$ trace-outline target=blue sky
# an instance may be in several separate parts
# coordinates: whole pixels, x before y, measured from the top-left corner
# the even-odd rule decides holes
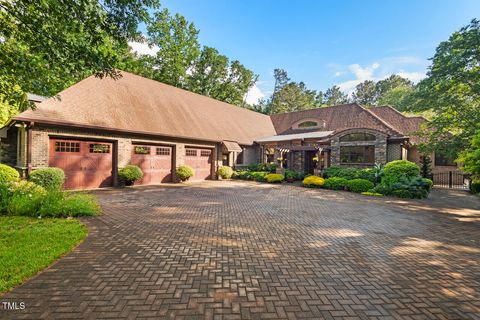
[[[273,84],[273,68],[282,68],[287,70],[292,80],[305,82],[310,89],[323,90],[338,84],[345,92],[350,92],[358,82],[368,79],[378,80],[396,72],[417,82],[424,76],[429,64],[428,58],[432,57],[438,44],[449,37],[451,33],[466,25],[472,18],[480,16],[480,0],[433,0],[333,1],[234,0],[163,0],[162,5],[174,13],[179,12],[196,25],[200,32],[199,37],[201,44],[214,47],[232,59],[237,59],[260,76],[257,85],[249,95],[249,100],[271,93]]]

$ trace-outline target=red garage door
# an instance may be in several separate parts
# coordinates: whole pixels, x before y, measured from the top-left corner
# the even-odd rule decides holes
[[[105,187],[112,185],[112,144],[107,142],[100,142],[71,140],[51,139],[50,143],[49,166],[62,168],[65,172],[66,180],[64,185],[65,189],[83,189]]]
[[[168,182],[172,181],[172,147],[166,146],[158,146],[134,145],[132,152],[131,163],[140,167],[144,173],[144,177],[137,184],[158,184],[164,182]]]
[[[195,171],[195,175],[190,180],[203,180],[211,178],[212,159],[211,161],[212,156],[212,152],[210,149],[206,149],[186,148],[185,159],[185,164],[191,166]]]

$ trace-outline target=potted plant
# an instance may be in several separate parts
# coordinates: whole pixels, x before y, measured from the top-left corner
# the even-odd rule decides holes
[[[286,170],[285,173],[285,177],[287,182],[291,183],[294,182],[296,177],[296,173],[294,171],[290,170]]]
[[[120,169],[118,173],[118,177],[120,178],[121,185],[122,184],[126,186],[130,186],[134,185],[135,181],[142,179],[144,175],[142,171],[138,166],[134,165],[128,165],[125,167]]]

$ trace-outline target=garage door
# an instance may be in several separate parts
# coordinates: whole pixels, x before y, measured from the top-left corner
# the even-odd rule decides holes
[[[74,140],[68,140],[50,139],[49,166],[62,168],[65,172],[66,178],[65,185],[65,189],[83,189],[105,187],[112,185],[112,144],[107,142],[80,141]]]
[[[212,159],[211,161],[212,156],[212,152],[210,149],[206,149],[186,148],[185,159],[185,164],[191,166],[195,171],[195,175],[190,180],[203,180],[211,178]]]
[[[172,181],[172,147],[168,146],[159,146],[137,145],[133,145],[132,152],[131,163],[140,167],[144,173],[144,176],[142,180],[137,182],[137,184],[155,184]]]

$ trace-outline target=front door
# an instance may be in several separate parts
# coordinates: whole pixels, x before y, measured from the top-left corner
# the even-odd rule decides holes
[[[314,174],[315,164],[315,160],[314,162],[313,158],[316,157],[316,151],[305,151],[304,156],[305,156],[304,161],[304,172],[307,174]]]

